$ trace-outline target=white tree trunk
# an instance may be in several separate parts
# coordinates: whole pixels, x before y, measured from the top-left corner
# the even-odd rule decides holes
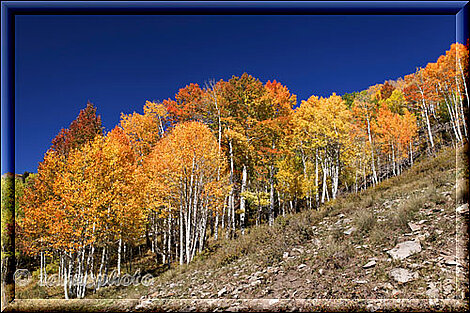
[[[235,230],[235,217],[234,198],[235,194],[234,177],[234,164],[233,149],[232,142],[233,141],[229,140],[229,144],[230,164],[230,183],[232,186],[229,197],[228,217],[227,226],[227,231],[226,235],[228,239],[231,233]]]
[[[247,169],[245,164],[243,164],[242,177],[242,181],[240,199],[240,226],[242,235],[246,234],[245,233],[245,198],[244,193],[246,189],[247,177]]]
[[[118,251],[117,266],[118,276],[122,275],[121,274],[121,262],[122,246],[122,239],[120,236],[118,246]]]
[[[315,184],[316,190],[315,194],[316,204],[317,208],[319,205],[319,172],[318,157],[318,153],[316,149],[315,154]]]
[[[40,253],[40,286],[44,286],[44,279],[43,268],[44,268],[43,261],[44,263],[43,258],[44,253],[42,250]]]
[[[412,140],[411,138],[409,143],[410,153],[410,166],[413,166],[413,149]]]
[[[162,263],[165,264],[166,264],[167,255],[166,251],[167,239],[167,235],[168,235],[165,229],[164,229],[166,221],[167,220],[163,220],[162,224],[163,230],[163,237],[162,248],[163,246],[162,253]]]
[[[218,239],[218,235],[219,221],[219,214],[220,213],[216,212],[215,220],[214,225],[215,223],[214,228],[214,239],[216,240]]]
[[[273,165],[271,165],[270,170],[270,197],[269,216],[269,226],[272,226],[274,222],[274,179],[274,170]]]
[[[459,127],[457,132],[457,127],[453,110],[453,108],[449,105],[446,94],[444,97],[445,102],[450,118],[452,127],[457,141],[460,142],[461,140],[460,128]]]
[[[69,299],[68,288],[68,280],[69,274],[67,270],[66,263],[66,259],[64,259],[64,271],[65,269],[64,276],[63,286],[64,290],[64,295],[65,299]],[[69,262],[70,264],[70,259]]]
[[[184,248],[183,250],[184,243],[184,239],[183,226],[184,228],[183,221],[183,209],[181,205],[179,212],[179,229],[180,233],[179,235],[180,239],[179,250],[180,250],[179,257],[179,261],[180,265],[183,265],[184,263]]]
[[[304,178],[305,182],[308,182],[308,176],[306,166],[306,156],[302,147],[302,146],[300,148],[301,152],[301,156],[303,171]],[[310,188],[307,188],[306,192],[306,196],[307,204],[309,207],[311,206],[310,201],[311,201]],[[302,142],[300,143],[302,144]]]
[[[106,246],[104,246],[102,252],[101,260],[98,277],[98,282],[102,280],[103,278],[103,270],[105,263],[106,250]],[[97,290],[101,287],[100,284],[97,284],[95,288]]]
[[[427,128],[428,135],[432,150],[434,147],[434,143],[432,134],[431,129],[429,118],[425,101],[425,98],[423,90],[422,90],[420,86],[419,88],[422,98],[422,110],[425,116],[425,117]]]
[[[171,262],[171,250],[172,242],[171,238],[172,232],[172,222],[171,215],[169,215],[168,218],[168,230],[167,247],[167,261],[169,265]]]
[[[461,64],[460,59],[457,59],[458,61],[460,71],[461,75],[461,79],[462,79],[464,85],[465,93],[467,101],[467,106],[470,106],[469,97],[466,81],[466,80]]]
[[[332,198],[335,199],[336,199],[337,192],[338,188],[339,176],[339,165],[333,165],[332,167],[333,171],[332,182]]]
[[[369,117],[367,117],[367,125],[368,137],[371,148],[371,161],[373,176],[373,182],[374,186],[378,182],[377,175],[375,167],[375,163],[374,148],[372,140],[370,122]]]
[[[188,212],[185,212],[185,230],[186,228],[185,243],[186,263],[188,264],[190,261],[191,254],[190,253],[190,247],[191,241],[190,237],[191,227],[191,222],[189,219],[190,212],[189,214],[190,209],[188,209]]]
[[[325,198],[327,191],[327,176],[326,167],[323,162],[321,162],[322,166],[323,175],[322,192],[321,203],[323,204],[325,202]]]

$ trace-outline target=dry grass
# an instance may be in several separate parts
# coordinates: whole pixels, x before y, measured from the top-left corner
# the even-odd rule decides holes
[[[320,210],[310,210],[277,218],[273,226],[263,225],[248,229],[243,237],[239,233],[235,239],[223,239],[209,242],[208,249],[202,253],[189,265],[175,265],[157,277],[156,282],[164,290],[171,282],[181,284],[171,297],[190,296],[190,288],[200,288],[201,282],[208,281],[214,284],[212,294],[216,293],[225,284],[235,282],[238,278],[233,277],[234,268],[241,268],[248,274],[261,269],[282,264],[284,269],[295,268],[301,263],[307,263],[313,269],[324,267],[326,272],[323,278],[314,272],[308,274],[315,283],[327,289],[336,296],[353,294],[357,297],[368,297],[371,291],[367,291],[364,285],[362,293],[353,293],[354,286],[344,287],[334,284],[338,271],[353,278],[365,274],[361,266],[370,257],[374,257],[385,248],[391,248],[397,243],[397,239],[409,230],[407,222],[423,218],[420,212],[437,206],[448,209],[451,205],[441,191],[449,188],[455,180],[455,150],[447,149],[434,158],[418,163],[401,175],[382,182],[376,186],[358,194],[345,195],[324,205]],[[343,233],[344,228],[328,230],[320,227],[319,222],[325,219],[334,220],[341,213],[352,219],[350,224],[358,229],[350,237]],[[283,253],[299,245],[304,245],[319,238],[321,242],[316,258],[306,252],[293,260],[283,260]],[[109,297],[119,295],[129,298],[136,297],[156,291],[138,287],[131,290],[109,290],[100,294]],[[382,282],[388,279],[388,267],[377,266],[371,272],[377,282]],[[442,236],[430,233],[429,243],[443,245]],[[403,290],[404,295],[413,292],[413,288],[424,288],[423,282],[418,280],[411,286],[409,291]],[[262,296],[260,286],[252,291],[251,297]],[[389,209],[384,209],[383,202],[397,200]],[[452,223],[442,224],[443,230],[451,232]],[[372,249],[357,249],[356,246],[368,244]],[[325,296],[312,291],[311,297]],[[281,281],[285,291],[290,283]],[[429,275],[422,269],[421,276]],[[378,221],[381,214],[385,221]],[[315,232],[311,226],[319,226]],[[387,266],[396,266],[393,262]],[[209,278],[206,273],[212,274]]]

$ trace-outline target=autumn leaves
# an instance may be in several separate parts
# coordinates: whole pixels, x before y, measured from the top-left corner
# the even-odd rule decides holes
[[[239,77],[208,83],[203,89],[197,84],[191,84],[179,90],[174,99],[167,99],[160,103],[147,101],[142,113],[122,114],[120,124],[104,135],[100,119],[91,103],[81,111],[79,117],[56,137],[20,201],[26,215],[21,222],[23,253],[46,255],[60,260],[66,298],[72,290],[78,298],[84,296],[84,291],[67,285],[71,274],[97,276],[114,264],[120,273],[121,260],[129,259],[134,246],[146,243],[159,263],[188,263],[206,246],[208,237],[233,236],[244,231],[247,226],[265,222],[272,224],[276,216],[305,208],[316,208],[328,200],[335,199],[342,190],[355,191],[377,183],[386,176],[399,174],[404,166],[413,162],[413,154],[419,147],[418,130],[427,132],[430,149],[434,147],[434,135],[431,129],[435,124],[451,122],[457,142],[466,138],[463,101],[467,96],[467,87],[463,79],[469,53],[463,45],[453,45],[450,51],[436,62],[402,79],[372,86],[361,92],[339,96],[335,94],[325,98],[313,96],[297,105],[297,98],[284,86],[276,81],[264,83],[246,73]]]
[[[178,125],[156,145],[143,164],[142,173],[146,182],[144,189],[146,207],[158,212],[159,218],[168,219],[167,224],[171,225],[173,219],[178,219],[180,231],[179,246],[179,255],[180,263],[189,262],[193,259],[196,251],[202,251],[206,238],[207,222],[212,215],[221,214],[227,192],[227,165],[219,150],[216,138],[207,126],[198,122],[187,122]],[[173,248],[170,243],[168,256]],[[172,235],[170,231],[168,238]]]
[[[433,120],[446,120],[450,122],[456,141],[460,142],[467,138],[467,129],[466,125],[464,99],[467,99],[467,108],[469,107],[468,96],[468,89],[466,81],[468,78],[468,47],[461,44],[452,44],[450,50],[446,51],[446,54],[439,57],[436,63],[428,63],[425,68],[418,68],[416,72],[405,76],[404,80],[405,84],[404,90],[405,96],[410,106],[419,111],[425,126],[430,146],[434,148],[435,144],[431,129]]]

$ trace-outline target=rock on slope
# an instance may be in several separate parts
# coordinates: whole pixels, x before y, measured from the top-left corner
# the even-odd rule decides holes
[[[152,287],[126,288],[116,290],[115,298],[136,298],[136,300],[123,300],[122,305],[113,302],[113,310],[127,311],[132,310],[212,311],[219,310],[237,311],[286,310],[366,310],[370,311],[391,309],[402,310],[468,310],[468,254],[466,249],[467,237],[468,207],[463,206],[455,199],[455,152],[449,150],[432,159],[422,162],[399,177],[395,177],[359,194],[351,194],[324,205],[320,211],[308,211],[285,217],[279,217],[273,227],[265,225],[248,230],[245,236],[212,244],[212,251],[202,254],[191,264],[177,267],[157,277]],[[23,310],[28,309],[25,301],[17,307]],[[58,308],[49,303],[48,310]]]
[[[321,212],[311,212],[309,230],[300,240],[294,241],[288,236],[296,236],[289,227],[305,233],[305,213],[279,219],[274,227],[282,230],[265,230],[266,235],[271,235],[255,248],[248,248],[230,258],[230,253],[218,251],[188,266],[184,266],[156,279],[155,284],[144,297],[151,308],[152,299],[365,299],[373,300],[388,299],[463,299],[468,291],[468,256],[465,249],[465,239],[461,235],[469,210],[456,211],[455,186],[455,161],[452,162],[451,152],[447,151],[435,159],[426,161],[405,173],[359,195],[350,195],[329,204]],[[240,238],[223,243],[219,250],[234,251],[232,245],[242,245],[249,239]],[[258,231],[245,235],[262,237]],[[281,244],[285,242],[296,242],[292,245]],[[234,303],[228,307],[239,309]],[[226,256],[220,262],[220,254]],[[290,231],[283,232],[282,227]]]

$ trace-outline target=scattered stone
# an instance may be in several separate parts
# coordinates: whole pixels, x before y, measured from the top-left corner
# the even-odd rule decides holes
[[[145,300],[140,302],[135,308],[135,310],[148,310],[152,303],[152,300],[148,299]]]
[[[284,252],[283,255],[283,259],[285,259],[289,257],[289,253],[288,252]]]
[[[403,268],[395,268],[390,271],[390,276],[395,280],[398,282],[403,283],[405,283],[415,278],[417,278],[418,274],[417,273],[413,273]]]
[[[456,209],[456,212],[460,214],[465,214],[469,212],[469,207],[468,203],[466,203],[460,206]]]
[[[236,294],[240,293],[243,289],[243,286],[239,286],[233,290],[232,293],[232,294]]]
[[[444,264],[450,266],[456,266],[460,264],[454,260],[456,259],[451,258],[448,258],[444,259]]]
[[[295,251],[301,254],[303,254],[304,250],[301,248],[293,248],[292,251]]]
[[[416,224],[409,222],[408,225],[413,232],[417,231],[421,229],[421,225]]]
[[[313,238],[315,239],[312,239],[312,243],[316,245],[316,246],[320,246],[321,245],[321,241],[317,238]]]
[[[444,232],[443,231],[438,229],[434,231],[439,235],[440,235]]]
[[[341,214],[338,215],[338,218],[342,218],[346,216],[345,215],[341,213]]]
[[[447,295],[451,293],[452,293],[453,288],[451,284],[448,284],[444,286],[443,289],[444,293]]]
[[[357,280],[353,282],[356,282],[354,283],[361,284],[365,284],[369,282],[366,280]]]
[[[428,286],[428,290],[426,291],[426,295],[430,298],[438,298],[439,296],[439,291],[436,287],[436,286],[432,281]]]
[[[421,225],[426,222],[428,221],[426,220],[422,219],[424,220],[420,220],[417,224]]]
[[[374,260],[371,261],[362,266],[364,269],[370,268],[376,265],[376,261]]]
[[[298,269],[301,269],[307,266],[306,264],[300,264],[298,267]]]
[[[420,234],[418,235],[417,238],[419,241],[423,241],[428,237],[429,237],[430,234],[428,232],[424,232],[426,233]]]
[[[319,269],[319,274],[322,275],[324,270],[323,269]]]
[[[355,227],[352,227],[348,229],[349,230],[344,231],[344,234],[348,235],[353,234],[351,233],[357,230]]]
[[[220,297],[226,293],[227,291],[227,290],[225,287],[223,288],[220,290],[219,289],[218,296],[219,297]]]
[[[406,241],[396,245],[394,248],[386,252],[394,259],[397,259],[402,260],[408,257],[413,254],[421,252],[421,246],[419,242],[420,241]]]

